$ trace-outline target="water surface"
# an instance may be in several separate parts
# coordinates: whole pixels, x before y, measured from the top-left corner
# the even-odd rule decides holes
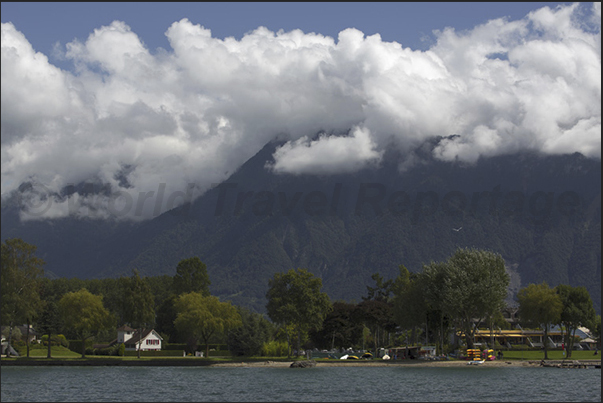
[[[1,367],[1,402],[26,401],[50,402],[65,401],[94,402],[140,401],[151,402],[192,401],[200,402],[223,401],[235,402],[254,401],[322,401],[326,402],[367,401],[383,402],[396,401],[483,401],[496,402],[523,401],[601,401],[601,369],[570,369],[527,367],[489,367],[475,366],[442,368],[424,367],[318,367],[305,369],[248,367],[225,368],[204,367],[22,367]]]

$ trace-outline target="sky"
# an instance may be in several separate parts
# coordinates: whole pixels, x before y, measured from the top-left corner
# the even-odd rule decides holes
[[[148,219],[174,206],[157,197],[191,190],[193,199],[223,180],[274,138],[284,141],[267,168],[277,174],[351,174],[367,166],[378,166],[385,150],[393,147],[402,151],[401,172],[420,162],[413,150],[432,137],[460,135],[441,142],[433,151],[434,158],[471,164],[480,158],[529,150],[546,154],[581,153],[590,158],[601,158],[601,3],[362,3],[171,3],[55,3],[2,2],[1,176],[3,202],[25,181],[36,185],[20,196],[28,200],[22,219],[44,219],[87,214],[94,209],[97,218]],[[112,195],[60,194],[64,187],[85,181],[95,181],[110,187]]]

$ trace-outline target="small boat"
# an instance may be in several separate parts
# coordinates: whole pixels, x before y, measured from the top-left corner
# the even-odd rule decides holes
[[[478,360],[470,361],[467,362],[467,365],[479,365],[484,363],[485,361],[483,358],[482,360]]]

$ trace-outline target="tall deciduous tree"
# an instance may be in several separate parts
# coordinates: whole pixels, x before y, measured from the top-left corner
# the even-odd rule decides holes
[[[586,288],[582,286],[573,287],[565,284],[560,284],[554,288],[561,299],[563,307],[561,312],[559,324],[565,328],[564,336],[567,353],[567,358],[571,357],[574,341],[575,332],[580,327],[592,324],[596,316],[592,300]]]
[[[357,304],[355,311],[356,318],[370,330],[373,336],[373,344],[375,357],[378,353],[379,344],[382,344],[383,340],[387,334],[394,332],[396,325],[393,318],[392,304],[384,301],[385,300],[365,300]]]
[[[247,309],[238,307],[237,309],[242,318],[242,326],[236,328],[229,331],[227,337],[227,346],[232,355],[237,356],[254,356],[260,354],[264,345],[270,341],[274,331],[274,325],[260,314],[251,311]]]
[[[594,320],[592,324],[590,325],[591,327],[591,332],[596,341],[597,346],[600,350],[601,342],[601,315],[596,315]]]
[[[301,268],[296,270],[291,268],[287,273],[276,273],[269,283],[269,288],[266,295],[268,302],[266,306],[268,315],[272,321],[279,325],[292,325],[296,327],[297,339],[296,351],[300,352],[302,335],[308,333],[310,329],[320,329],[325,318],[332,308],[330,300],[327,294],[321,291],[322,285],[322,280],[306,270]]]
[[[5,240],[1,247],[1,266],[0,270],[1,296],[1,314],[3,323],[9,326],[8,346],[8,355],[10,351],[13,327],[21,323],[30,323],[40,312],[43,307],[43,302],[40,298],[39,290],[43,271],[44,261],[34,255],[37,247],[17,238]]]
[[[202,294],[204,296],[210,296],[209,286],[211,283],[207,271],[206,265],[197,257],[191,257],[193,258],[184,259],[179,262],[176,269],[176,273],[173,278],[173,284],[174,294],[179,295],[186,293],[195,292]]]
[[[176,295],[172,295],[166,299],[157,307],[156,316],[156,323],[157,329],[160,333],[169,334],[169,342],[179,342],[183,341],[181,336],[175,327],[174,322],[177,316],[177,312],[175,306],[175,301],[180,297]]]
[[[395,280],[394,286],[393,311],[394,319],[397,324],[404,329],[411,330],[410,342],[414,345],[417,332],[416,329],[421,326],[426,322],[427,314],[426,290],[424,286],[424,282],[422,273],[410,273],[404,265],[399,265],[400,273]],[[407,345],[409,340],[407,338]]]
[[[322,329],[313,329],[310,334],[312,341],[316,343],[322,349],[346,348],[350,346],[358,344],[362,341],[363,327],[362,323],[355,320],[357,312],[357,305],[355,304],[341,301],[337,301],[332,304],[333,309],[324,319]]]
[[[85,343],[87,339],[93,337],[101,331],[110,328],[114,326],[114,318],[103,305],[103,296],[95,295],[84,289],[79,290],[81,291],[72,292],[65,294],[58,303],[64,326],[73,330],[78,336],[82,342],[82,358],[85,358]]]
[[[196,340],[201,340],[205,345],[205,355],[208,356],[209,352],[209,343],[212,336],[216,334],[225,334],[228,330],[236,328],[242,325],[241,316],[234,306],[229,302],[221,302],[216,296],[204,296],[200,293],[196,292],[191,292],[180,296],[175,302],[175,308],[178,313],[174,325],[181,332],[188,335]]]
[[[138,270],[134,269],[133,274],[126,283],[123,296],[124,300],[125,313],[124,317],[125,321],[138,330],[139,337],[141,336],[144,328],[152,327],[155,321],[154,298],[149,285],[139,276]],[[138,339],[139,344],[137,349],[138,353],[138,358],[140,358],[141,348],[140,341],[142,340]]]
[[[437,263],[433,262],[423,267],[422,278],[422,286],[426,304],[425,308],[427,312],[428,325],[433,328],[437,328],[439,336],[436,345],[439,354],[443,354],[447,330],[446,324],[449,322],[445,319],[448,309],[447,304],[450,302],[445,299],[445,295],[441,291],[445,287],[448,280],[448,267],[446,263]]]
[[[374,348],[375,355],[377,355],[379,344],[385,341],[387,336],[395,331],[396,326],[393,316],[393,305],[391,296],[394,285],[394,279],[384,280],[379,273],[374,273],[371,277],[376,283],[376,287],[367,286],[367,297],[362,297],[363,301],[358,304],[356,308],[359,317],[366,326],[370,329],[373,334]]]
[[[445,267],[446,274],[442,289],[443,306],[445,307],[445,313],[455,320],[463,331],[468,348],[473,348],[475,333],[482,321],[503,308],[509,282],[509,276],[505,270],[504,261],[501,255],[486,250],[459,248],[447,261]]]
[[[391,296],[393,290],[394,284],[394,280],[390,279],[385,281],[382,276],[378,273],[374,273],[371,277],[375,282],[375,287],[367,286],[367,296],[361,298],[364,300],[370,300],[390,302]]]
[[[560,296],[556,293],[555,289],[550,288],[546,282],[539,284],[530,284],[526,287],[519,290],[517,297],[519,301],[519,315],[522,320],[528,323],[542,326],[544,330],[544,359],[548,359],[548,334],[549,326],[559,322],[563,306]]]
[[[51,286],[53,280],[43,279],[41,283],[41,297],[45,301],[45,305],[36,323],[36,329],[41,333],[47,335],[48,339],[47,359],[52,357],[51,347],[53,338],[53,335],[57,335],[61,330],[62,326],[62,322],[57,303],[59,298]]]

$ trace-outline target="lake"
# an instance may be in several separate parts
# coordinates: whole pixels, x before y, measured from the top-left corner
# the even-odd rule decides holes
[[[601,369],[571,369],[528,367],[492,367],[474,366],[441,368],[433,367],[407,367],[403,366],[371,368],[357,367],[319,367],[302,369],[249,367],[222,368],[210,367],[36,367],[2,366],[1,371],[1,402],[29,401],[46,402],[64,401],[93,402],[143,401],[147,402],[192,401],[202,402],[221,401],[316,401],[333,402],[356,401],[479,401],[498,402],[521,401],[601,401]]]

